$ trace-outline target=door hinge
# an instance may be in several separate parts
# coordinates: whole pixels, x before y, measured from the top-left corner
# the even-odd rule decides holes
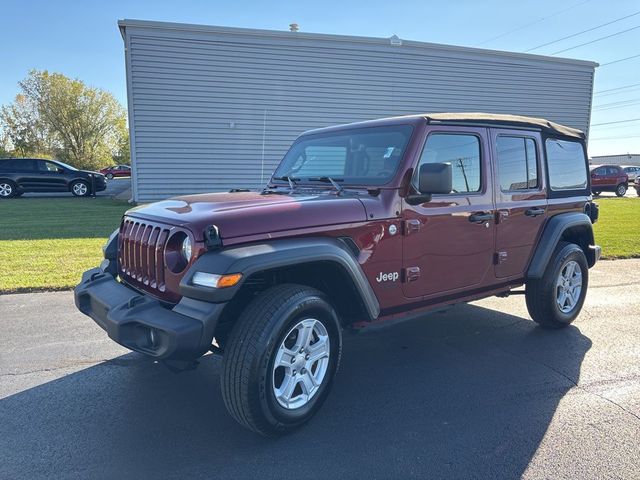
[[[405,283],[409,283],[415,281],[419,279],[421,274],[420,269],[419,267],[405,267],[403,273],[403,280]]]
[[[420,220],[416,219],[408,219],[410,220],[405,220],[403,224],[403,234],[406,236],[419,231],[421,226],[421,224]]]

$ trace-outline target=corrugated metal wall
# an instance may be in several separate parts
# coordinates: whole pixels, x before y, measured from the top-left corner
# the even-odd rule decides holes
[[[389,39],[380,39],[194,26],[135,21],[121,21],[127,49],[127,75],[134,169],[134,195],[136,201],[148,201],[179,194],[224,190],[234,187],[255,188],[263,185],[295,137],[307,129],[386,116],[438,111],[481,111],[541,116],[582,130],[588,128],[594,69],[593,63],[404,41],[401,46],[391,45]]]
[[[629,165],[640,166],[640,154],[621,154],[619,155],[595,156],[590,159],[590,163],[595,165],[602,164]]]

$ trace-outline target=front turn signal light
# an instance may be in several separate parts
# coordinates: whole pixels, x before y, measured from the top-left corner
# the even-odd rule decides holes
[[[212,288],[227,288],[235,285],[242,279],[242,274],[238,273],[221,275],[203,272],[196,272],[192,279],[192,284]]]

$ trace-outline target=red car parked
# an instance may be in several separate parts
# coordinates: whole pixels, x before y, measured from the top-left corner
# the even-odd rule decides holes
[[[101,169],[99,172],[106,176],[107,179],[111,179],[115,177],[131,177],[131,167],[127,165],[115,165],[117,166],[112,166]]]
[[[628,176],[625,172],[622,167],[615,165],[601,165],[591,171],[591,185],[592,191],[595,195],[599,195],[603,191],[609,191],[614,192],[619,197],[623,197],[626,193],[628,186]]]

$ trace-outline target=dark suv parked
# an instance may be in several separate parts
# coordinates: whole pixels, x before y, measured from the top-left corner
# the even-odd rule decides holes
[[[93,187],[96,192],[106,190],[106,183],[105,178],[101,173],[79,170],[62,162],[54,160],[18,158],[20,159],[0,159],[0,198],[7,198],[19,196],[27,192],[70,192],[76,196],[89,196],[92,192]]]
[[[86,272],[75,290],[75,303],[118,343],[157,359],[195,359],[211,350],[222,355],[221,391],[229,412],[239,423],[264,435],[279,434],[305,423],[318,409],[326,397],[340,361],[343,328],[356,329],[494,295],[505,296],[524,284],[527,309],[534,321],[546,328],[565,328],[579,315],[586,295],[589,271],[601,255],[591,227],[598,215],[597,205],[592,204],[584,133],[545,120],[518,116],[461,113],[406,116],[308,131],[294,142],[264,190],[184,196],[130,209],[105,245],[102,265]]]
[[[591,171],[591,187],[594,194],[599,196],[602,191],[616,192],[614,193],[619,197],[623,197],[626,193],[628,186],[628,176],[625,172],[622,167],[615,165],[603,165],[595,168]]]

